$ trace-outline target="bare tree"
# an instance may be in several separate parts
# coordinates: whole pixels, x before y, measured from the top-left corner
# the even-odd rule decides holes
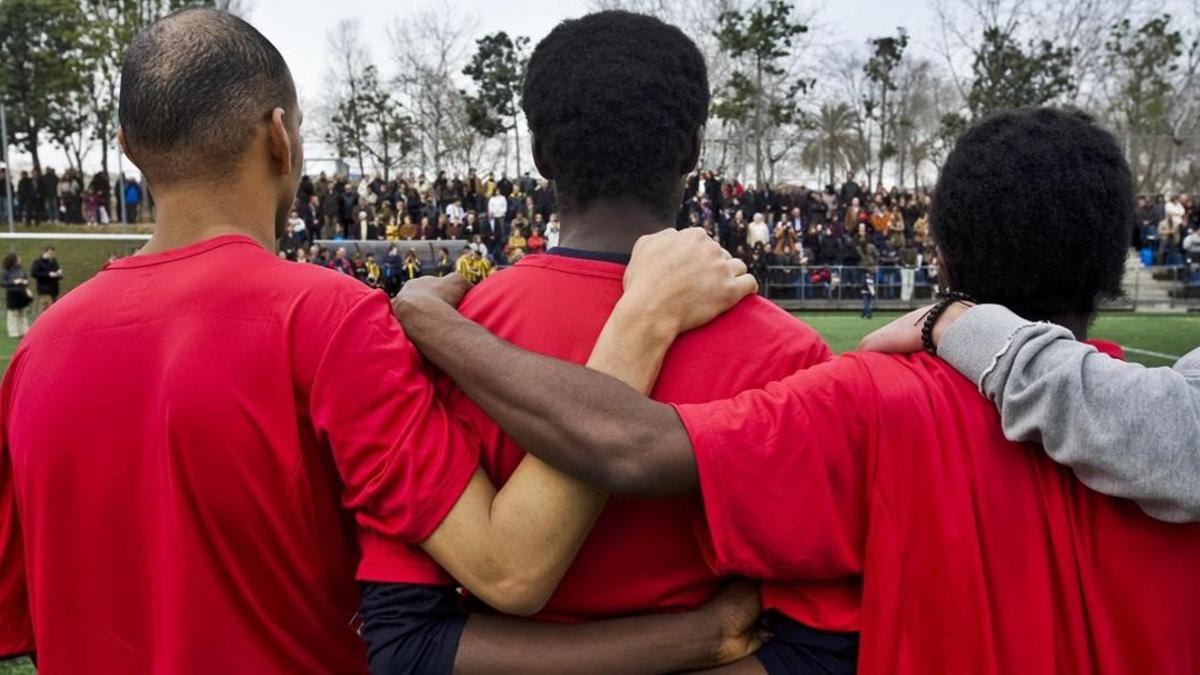
[[[896,114],[893,132],[899,154],[897,158],[897,183],[904,186],[920,187],[923,167],[927,162],[935,162],[939,159],[938,146],[942,115],[949,111],[944,104],[954,99],[956,92],[949,80],[940,73],[934,64],[927,60],[907,62],[901,68],[896,95]]]
[[[482,157],[483,140],[466,122],[467,118],[459,83],[461,71],[468,58],[472,37],[478,30],[479,22],[476,16],[463,16],[448,12],[441,5],[428,7],[394,18],[386,28],[396,69],[395,85],[411,116],[418,160],[422,168],[439,170],[449,164],[459,167],[474,166]]]
[[[326,74],[326,90],[330,92],[329,105],[321,111],[327,132],[326,137],[336,148],[339,155],[355,158],[361,175],[366,175],[367,137],[365,114],[358,106],[361,85],[367,68],[371,63],[369,53],[362,40],[360,23],[356,20],[342,19],[327,32],[327,42],[332,55]]]

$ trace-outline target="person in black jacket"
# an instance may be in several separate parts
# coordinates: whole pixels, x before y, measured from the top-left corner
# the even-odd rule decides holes
[[[57,301],[60,293],[60,283],[63,276],[63,272],[56,258],[56,249],[52,246],[46,246],[41,257],[31,265],[31,273],[36,283],[37,311],[39,315]]]
[[[28,316],[28,308],[31,303],[31,296],[28,277],[21,267],[19,255],[14,252],[6,255],[3,260],[2,271],[0,278],[0,283],[6,290],[7,328],[9,338],[21,338],[27,333],[29,325]]]
[[[840,187],[838,204],[839,210],[839,215],[844,214],[845,209],[849,206],[854,199],[862,197],[862,189],[856,181],[853,173],[849,173],[845,183]]]
[[[12,183],[5,167],[0,167],[0,222],[7,224],[9,216],[9,205],[10,193],[14,199],[16,195],[12,190]],[[16,205],[12,204],[13,212],[16,213]]]
[[[45,211],[46,223],[57,223],[59,219],[59,209],[58,190],[59,178],[53,168],[48,168],[38,181],[38,191],[41,202],[41,210]]]
[[[16,202],[19,207],[16,218],[20,218],[23,216],[26,225],[31,225],[34,221],[36,209],[35,205],[37,200],[37,189],[35,180],[31,178],[28,172],[22,171],[17,184]]]

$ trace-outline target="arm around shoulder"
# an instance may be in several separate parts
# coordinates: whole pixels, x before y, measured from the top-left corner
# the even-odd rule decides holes
[[[1074,339],[1064,327],[1028,322],[997,306],[979,306],[967,312],[947,330],[939,345],[939,355],[977,384],[999,409],[1006,434],[1011,440],[1041,443],[1052,459],[1071,468],[1083,483],[1103,494],[1135,500],[1151,517],[1172,522],[1200,521],[1200,396],[1200,349],[1184,358],[1173,368],[1151,368],[1115,360]]]

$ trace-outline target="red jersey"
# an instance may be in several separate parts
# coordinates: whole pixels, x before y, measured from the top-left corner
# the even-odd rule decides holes
[[[629,499],[613,497],[552,598],[538,618],[559,621],[575,621],[646,612],[695,608],[710,597],[720,580],[707,564],[693,530],[694,515],[700,512],[695,499]],[[573,362],[585,363],[611,311],[622,294],[624,266],[616,262],[553,254],[528,257],[474,289],[461,306],[462,313],[518,347]],[[754,388],[831,358],[829,349],[812,329],[761,298],[750,298],[707,326],[680,337],[669,352],[652,396],[658,400],[683,403],[711,401]],[[458,389],[448,393],[448,407],[477,432],[483,444],[482,464],[498,487],[510,477],[525,453]],[[817,628],[827,628],[806,613],[796,618]]]
[[[21,344],[6,375],[0,400],[0,654],[37,650],[41,673],[349,673],[366,671],[366,649],[350,625],[358,607],[356,527],[417,543],[432,533],[464,489],[477,464],[477,446],[449,422],[418,353],[400,332],[385,295],[328,269],[283,261],[245,236],[223,236],[178,250],[118,260],[51,308]]]
[[[1090,491],[1038,447],[1006,441],[995,407],[949,366],[928,355],[853,354],[727,401],[678,408],[694,445],[711,537],[708,550],[719,570],[786,581],[863,575],[860,666],[861,673],[946,674],[1134,673],[1191,674],[1200,673],[1200,582],[1200,525],[1172,525],[1150,519],[1134,504]]]

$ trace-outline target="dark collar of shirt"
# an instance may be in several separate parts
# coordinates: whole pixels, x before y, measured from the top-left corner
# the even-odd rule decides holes
[[[623,265],[628,265],[631,259],[631,254],[626,254],[591,251],[586,250],[562,247],[551,248],[546,254],[579,259],[593,260],[618,264]]]

